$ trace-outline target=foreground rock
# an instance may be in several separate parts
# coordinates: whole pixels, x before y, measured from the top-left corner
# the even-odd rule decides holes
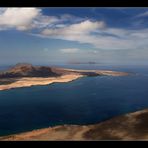
[[[14,88],[27,87],[33,86],[36,85],[47,85],[56,82],[68,82],[79,78],[85,76],[101,76],[105,75],[114,76],[125,76],[129,74],[124,72],[119,72],[103,70],[79,70],[60,68],[55,67],[39,66],[33,66],[30,64],[17,64],[17,65],[7,70],[0,73],[0,90],[5,90]]]
[[[13,135],[2,137],[1,136],[0,140],[12,141],[27,140],[32,140],[30,141],[37,140],[148,140],[148,109],[144,109],[146,110],[139,111],[116,117],[101,123],[92,125],[85,126],[73,125],[69,125],[57,126],[52,128],[48,128],[36,130],[24,133]]]

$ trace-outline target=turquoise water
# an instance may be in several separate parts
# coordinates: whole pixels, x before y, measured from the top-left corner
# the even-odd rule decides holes
[[[90,124],[95,123],[106,120],[118,115],[143,109],[148,107],[148,70],[147,66],[104,66],[92,65],[90,68],[90,65],[73,65],[74,68],[82,69],[106,69],[122,71],[131,72],[135,74],[133,75],[121,77],[104,76],[94,77],[89,77],[78,79],[74,81],[66,83],[55,83],[50,85],[42,86],[36,86],[27,88],[23,88],[0,91],[0,135],[4,135],[26,131],[39,128],[64,124]],[[73,66],[65,65],[65,67]]]

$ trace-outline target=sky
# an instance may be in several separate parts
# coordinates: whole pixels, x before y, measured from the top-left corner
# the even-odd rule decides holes
[[[32,7],[10,8],[2,7],[0,10],[0,65],[7,65],[19,63],[46,64],[57,64],[75,62],[96,62],[100,64],[123,64],[128,65],[129,64],[139,65],[148,64],[148,8],[132,7],[134,8],[120,7],[83,7],[73,8],[55,7],[43,8],[38,7],[36,8]]]

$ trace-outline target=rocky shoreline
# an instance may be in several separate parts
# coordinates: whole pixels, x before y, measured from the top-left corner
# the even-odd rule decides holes
[[[0,141],[41,141],[62,140],[85,140],[83,141],[90,140],[148,140],[148,109],[144,109],[144,110],[134,112],[119,116],[103,122],[97,124],[91,125],[64,125],[52,127],[41,129],[31,131],[7,136],[0,137]]]

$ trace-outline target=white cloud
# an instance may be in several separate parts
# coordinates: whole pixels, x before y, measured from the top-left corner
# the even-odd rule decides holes
[[[76,41],[80,43],[88,43],[99,49],[133,49],[137,48],[141,49],[142,48],[146,48],[148,45],[148,29],[133,30],[127,29],[122,29],[105,27],[105,23],[101,21],[95,21],[85,20],[85,21],[75,24],[68,25],[63,27],[52,29],[53,28],[48,28],[43,30],[40,35],[41,35],[44,37],[59,39],[71,41]]]
[[[134,48],[140,49],[144,49],[148,47],[148,29],[139,29],[135,30],[129,29],[109,28],[111,27],[106,26],[105,22],[101,21],[98,21],[86,20],[86,18],[81,18],[79,17],[66,14],[58,16],[49,16],[43,15],[41,9],[37,8],[0,8],[0,30],[12,29],[22,30],[22,31],[30,29],[30,30],[29,34],[34,35],[40,37],[58,39],[70,41],[76,41],[80,43],[85,43],[90,44],[97,48],[98,49],[136,49]],[[62,53],[66,52],[73,53],[78,52],[78,48],[69,48],[67,49],[63,49]],[[148,11],[147,11],[142,14],[139,14],[138,18],[139,17],[146,16],[148,15]],[[36,29],[36,33],[33,33],[31,29]]]
[[[41,10],[37,8],[4,8],[6,9],[1,8],[0,11],[0,26],[1,26],[5,28],[9,28],[13,27],[19,30],[25,30],[30,27],[31,24],[33,19],[37,17],[40,13]]]
[[[86,54],[85,55],[87,54],[90,55],[94,55],[98,54],[98,51],[93,49],[85,49],[85,50],[77,48],[62,48],[64,49],[59,49],[60,52],[66,54],[64,53],[68,54],[66,53],[70,54],[68,53],[74,54],[72,53],[77,53],[77,55],[80,54],[78,55],[82,54]]]
[[[82,18],[75,16],[67,14],[64,14],[59,16],[55,16],[43,15],[42,13],[42,9],[31,7],[33,8],[0,8],[0,30],[10,29],[14,28],[18,30],[26,30],[35,28],[38,29],[42,28],[41,29],[53,27],[53,28],[56,27],[58,28],[63,27],[65,22],[75,22],[84,20],[84,18]]]
[[[144,17],[148,16],[148,11],[143,12],[145,13],[141,13],[137,15],[135,16],[137,17]]]
[[[104,22],[100,21],[102,22],[94,22],[88,20],[75,24],[68,25],[60,28],[51,29],[51,28],[43,30],[42,33],[43,35],[52,36],[60,36],[64,35],[65,38],[67,35],[68,39],[70,36],[75,36],[85,34],[87,34],[96,30],[96,29],[103,28],[105,26]]]
[[[47,36],[45,37],[60,39],[72,41],[77,41],[81,43],[88,43],[92,44],[96,46],[98,46],[99,40],[98,36],[91,34],[97,32],[98,30],[102,30],[105,26],[105,23],[101,21],[95,21],[85,20],[85,21],[75,24],[68,25],[63,27],[52,29],[53,28],[44,29],[41,33],[42,36]]]
[[[66,49],[61,49],[59,50],[63,53],[76,53],[81,50],[77,48],[64,48]]]
[[[121,29],[107,28],[105,28],[105,23],[101,21],[94,21],[86,20],[84,21],[76,24],[72,24],[64,27],[52,29],[52,28],[45,29],[40,33],[44,36],[51,38],[61,39],[66,40],[73,41],[77,41],[81,43],[87,43],[91,44],[96,47],[102,49],[118,49],[122,47],[123,48],[129,48],[131,47],[133,43],[129,41],[127,41],[127,36],[129,32],[125,30]],[[102,33],[105,33],[115,35],[113,36],[112,36],[107,35],[103,36]],[[115,36],[119,36],[120,36],[120,38],[114,37]],[[94,33],[96,34],[93,34]]]
[[[47,16],[40,14],[33,22],[32,24],[33,28],[39,28],[52,27],[54,25],[56,25],[54,24],[59,22],[59,18],[55,16]]]

